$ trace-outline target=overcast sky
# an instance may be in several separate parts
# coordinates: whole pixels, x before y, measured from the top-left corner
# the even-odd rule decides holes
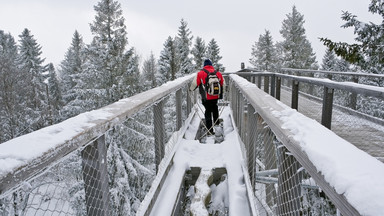
[[[320,65],[326,48],[319,42],[319,37],[327,37],[336,41],[354,42],[353,29],[344,29],[340,27],[344,23],[340,18],[343,10],[357,15],[358,19],[367,22],[371,21],[377,23],[382,20],[378,15],[373,15],[367,11],[370,0],[275,0],[271,1],[263,0],[238,0],[234,1],[210,0],[179,1],[175,0],[119,0],[122,6],[127,27],[129,46],[134,46],[143,59],[147,59],[151,51],[158,57],[168,36],[174,37],[177,33],[182,18],[186,20],[194,38],[199,35],[207,43],[213,38],[217,41],[223,58],[222,62],[228,71],[235,71],[240,69],[241,62],[245,62],[246,66],[250,66],[249,62],[252,46],[266,29],[270,31],[274,41],[281,41],[282,37],[279,32],[286,15],[292,11],[292,5],[296,6],[298,11],[304,16],[305,21],[304,26],[307,38],[311,43]],[[90,43],[92,36],[90,32],[89,23],[93,22],[95,15],[93,7],[99,1],[83,0],[0,0],[0,30],[11,33],[18,42],[20,34],[24,28],[28,28],[42,47],[42,57],[46,58],[46,63],[52,62],[57,66],[63,59],[66,51],[70,45],[74,31],[78,30],[86,43]]]

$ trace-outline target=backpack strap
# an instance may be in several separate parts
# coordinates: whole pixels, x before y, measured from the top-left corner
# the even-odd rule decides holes
[[[214,72],[210,72],[204,68],[202,70],[208,74],[212,73],[214,74],[218,73],[217,72],[215,69]]]

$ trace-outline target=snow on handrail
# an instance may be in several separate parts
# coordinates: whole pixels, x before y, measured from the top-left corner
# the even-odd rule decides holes
[[[230,77],[245,98],[248,103],[252,105],[256,111],[269,126],[279,141],[287,148],[331,199],[338,209],[345,215],[380,215],[380,211],[384,208],[384,175],[384,164],[366,153],[360,150],[345,140],[341,138],[317,122],[292,109],[261,90],[255,85],[242,78],[237,75],[232,74]]]
[[[59,160],[66,155],[87,144],[101,136],[111,128],[123,122],[129,117],[148,106],[155,103],[171,93],[189,84],[194,75],[192,74],[167,83],[161,86],[141,93],[125,99],[120,100],[114,103],[99,109],[83,113],[59,123],[13,139],[1,144],[0,145],[0,195],[4,193],[21,182],[27,179],[41,171],[52,163]]]

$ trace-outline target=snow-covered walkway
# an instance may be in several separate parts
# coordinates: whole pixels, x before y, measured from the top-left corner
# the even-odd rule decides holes
[[[224,207],[229,210],[229,215],[243,215],[241,216],[251,215],[245,180],[243,172],[244,168],[244,163],[240,148],[239,138],[237,133],[233,126],[230,107],[225,107],[220,117],[224,120],[223,122],[225,138],[223,142],[219,144],[214,144],[214,142],[200,143],[195,138],[200,122],[202,115],[201,111],[196,113],[188,127],[184,136],[177,148],[174,158],[173,165],[163,186],[151,215],[171,215],[175,201],[179,191],[179,187],[187,170],[191,167],[201,167],[201,176],[211,173],[214,168],[225,168],[227,172],[227,178],[223,183],[227,185],[215,188],[215,185],[209,187],[207,182],[197,180],[195,187],[195,200],[202,199],[196,196],[203,196],[209,194],[210,190],[215,190],[215,195],[212,193],[211,205]],[[197,215],[208,215],[207,209],[202,205],[193,202],[193,212]]]

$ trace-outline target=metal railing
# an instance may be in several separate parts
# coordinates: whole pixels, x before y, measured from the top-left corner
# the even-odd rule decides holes
[[[285,104],[297,110],[310,118],[314,119],[340,136],[371,155],[384,162],[384,152],[380,150],[384,139],[384,111],[382,108],[384,105],[384,87],[374,86],[351,82],[341,82],[330,80],[326,78],[320,78],[265,72],[239,72],[237,74],[256,84],[260,88]],[[363,78],[372,79],[383,76],[377,75],[373,77],[364,73]],[[344,77],[349,75],[343,74]]]
[[[122,100],[97,110],[81,114],[63,122],[0,144],[0,215],[133,215],[150,187],[160,162],[172,147],[164,144],[170,139],[173,132],[179,130],[191,109],[193,105],[188,89],[192,76],[186,76],[161,86]],[[172,141],[167,144],[172,145]]]
[[[291,130],[280,116],[284,113],[291,113],[295,111],[281,103],[277,103],[276,99],[268,95],[269,87],[260,90],[257,86],[236,75],[230,75],[230,99],[234,117],[239,133],[244,144],[244,153],[247,163],[250,180],[254,190],[260,215],[337,215],[339,211],[344,215],[361,215],[355,205],[351,204],[343,194],[336,192],[335,187],[328,182],[319,168],[314,163],[303,149],[303,145],[299,140],[295,139],[295,129]],[[257,76],[264,76],[264,86],[268,86],[269,78],[273,79],[272,83],[278,83],[277,78],[287,78],[293,80],[321,83],[330,87],[336,86],[336,83],[309,79],[269,73],[257,73]],[[273,84],[271,93],[275,96],[279,94],[279,84]],[[312,122],[315,128],[326,129],[316,122]],[[330,140],[338,135],[333,134],[327,135]],[[309,131],[307,136],[311,137],[311,133],[315,134],[318,131]],[[239,73],[239,75],[248,77],[252,74]],[[350,159],[341,157],[339,161],[347,161]],[[378,178],[378,175],[374,175],[370,178]],[[366,189],[353,188],[358,191]],[[292,90],[293,94],[298,90]],[[299,135],[301,131],[296,131]]]
[[[368,115],[384,119],[384,112],[369,110],[368,104],[379,106],[383,105],[383,89],[378,87],[384,87],[384,74],[372,74],[357,72],[322,71],[318,70],[298,69],[284,68],[278,73],[303,77],[326,78],[338,82],[336,85],[330,85],[322,83],[311,82],[308,88],[308,81],[304,81],[302,89],[312,96],[318,97],[322,97],[323,90],[334,91],[331,95],[336,104]],[[358,85],[354,85],[354,83],[359,84],[363,84],[364,88]],[[375,86],[374,90],[366,86]],[[288,81],[287,85],[291,85]],[[378,99],[381,101],[374,101]]]
[[[0,167],[0,215],[130,215],[135,213],[151,185],[161,160],[172,150],[172,134],[179,129],[190,112],[193,104],[187,88],[193,76],[188,76],[115,103],[95,111],[85,113],[58,124],[9,141],[0,145],[0,161],[10,167]],[[237,128],[244,144],[244,154],[247,159],[248,172],[257,200],[261,215],[309,215],[326,213],[335,214],[337,208],[345,215],[358,215],[357,210],[325,180],[297,143],[290,132],[281,128],[283,122],[271,113],[270,109],[281,111],[282,107],[271,97],[267,99],[266,95],[254,85],[248,85],[235,75],[231,75],[229,95]],[[264,90],[279,99],[282,92],[281,79],[291,80],[294,86],[300,82],[320,84],[332,89],[340,87],[335,83],[311,78],[269,73],[253,73],[249,76],[264,76]],[[381,98],[383,94],[371,88],[343,85],[343,88]],[[300,109],[298,97],[299,89],[292,87],[292,104]],[[379,122],[379,118],[371,117]]]

